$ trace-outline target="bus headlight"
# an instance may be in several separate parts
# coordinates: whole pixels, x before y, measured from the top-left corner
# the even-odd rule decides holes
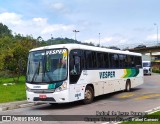
[[[26,86],[26,90],[30,92],[31,92],[31,89],[30,88]]]
[[[56,88],[55,92],[56,90],[57,92],[60,91],[67,89],[67,82],[63,82],[63,83],[60,87]]]

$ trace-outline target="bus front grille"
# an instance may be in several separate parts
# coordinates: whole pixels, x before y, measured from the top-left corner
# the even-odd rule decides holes
[[[36,93],[54,93],[56,91],[54,90],[42,89],[32,89],[29,91]]]
[[[53,102],[54,101],[55,103],[55,99],[51,97],[44,98],[34,97],[33,101],[52,101]]]

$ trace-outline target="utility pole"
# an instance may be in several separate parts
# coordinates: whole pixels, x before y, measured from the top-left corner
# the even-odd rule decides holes
[[[51,44],[52,46],[53,38],[52,33],[51,35],[51,42],[50,40]]]
[[[100,32],[99,34],[99,48],[100,46]]]
[[[76,40],[76,33],[81,32],[77,30],[73,30],[73,31],[75,34],[75,39],[74,44]]]
[[[158,36],[158,26],[155,22],[154,24],[157,28],[157,45],[158,43],[158,39],[159,41]]]

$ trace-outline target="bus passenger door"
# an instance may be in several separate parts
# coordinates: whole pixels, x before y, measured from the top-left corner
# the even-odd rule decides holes
[[[70,60],[69,65],[70,63],[69,68],[69,72],[70,80],[70,84],[74,84],[77,83],[78,80],[81,74],[81,57],[77,55],[79,54],[76,55],[72,54],[70,54],[70,55]]]

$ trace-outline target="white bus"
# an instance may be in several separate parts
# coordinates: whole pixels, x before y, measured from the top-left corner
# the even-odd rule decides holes
[[[83,100],[85,104],[91,103],[94,97],[105,94],[122,90],[130,91],[130,89],[142,84],[143,84],[143,77],[142,58],[141,54],[127,51],[114,50],[105,48],[96,47],[77,44],[60,44],[58,45],[54,45],[37,48],[30,50],[28,59],[28,63],[26,79],[26,86],[27,100],[30,102],[60,103],[72,102],[74,101]]]
[[[144,75],[151,75],[152,70],[151,67],[151,61],[142,61],[143,65],[143,69]]]

